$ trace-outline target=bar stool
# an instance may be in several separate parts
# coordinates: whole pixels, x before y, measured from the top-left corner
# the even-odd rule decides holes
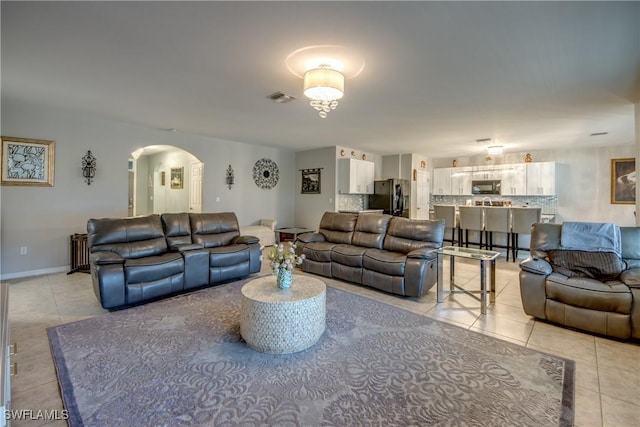
[[[459,241],[459,222],[456,213],[456,207],[452,205],[434,205],[434,209],[435,219],[440,219],[445,221],[445,228],[451,228],[451,239],[442,239],[445,241],[450,241],[453,246]],[[456,239],[456,234],[458,234],[458,239]]]
[[[541,208],[511,208],[512,218],[512,226],[511,230],[512,242],[512,261],[515,262],[517,258],[519,249],[519,234],[531,234],[532,224],[541,222]]]
[[[479,242],[471,242],[472,244],[479,245],[480,249],[487,245],[483,244],[484,224],[484,207],[478,206],[479,207],[469,206],[459,206],[459,221],[460,233],[459,246],[462,246],[462,233],[464,230],[464,239],[465,247],[468,247],[469,243],[469,231],[475,231],[479,232],[480,239]]]
[[[511,221],[511,215],[510,208],[506,207],[489,207],[485,209],[484,214],[485,233],[487,234],[487,243],[490,250],[493,250],[494,244],[493,241],[493,233],[495,232],[504,233],[506,237],[506,256],[507,262],[509,259],[510,243],[512,226]],[[505,247],[504,245],[494,245],[500,247]]]

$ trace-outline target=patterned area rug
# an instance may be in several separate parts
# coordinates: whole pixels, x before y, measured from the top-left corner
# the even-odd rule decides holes
[[[246,347],[239,334],[239,313],[241,281],[47,329],[65,407],[69,412],[71,426],[317,426],[407,426],[446,425],[505,426],[572,426],[574,415],[574,362],[452,326],[370,299],[327,287],[327,331],[312,348],[289,355],[266,355]]]

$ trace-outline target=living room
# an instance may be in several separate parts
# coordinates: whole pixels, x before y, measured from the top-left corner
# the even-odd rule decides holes
[[[571,221],[612,222],[621,226],[638,225],[637,204],[611,204],[611,160],[640,157],[640,120],[638,2],[565,6],[550,2],[551,13],[531,6],[531,20],[550,32],[545,36],[534,31],[535,24],[519,24],[523,14],[515,5],[463,12],[463,3],[448,11],[442,2],[425,9],[421,1],[406,12],[382,1],[378,10],[371,6],[309,4],[310,11],[326,18],[342,14],[352,21],[310,26],[308,36],[300,36],[304,31],[280,28],[306,13],[302,4],[219,4],[218,9],[189,12],[170,2],[168,15],[137,5],[10,3],[2,2],[2,136],[55,141],[55,175],[53,187],[2,186],[1,279],[5,281],[67,273],[70,264],[69,235],[86,232],[88,218],[126,217],[128,212],[129,161],[136,150],[151,146],[170,146],[189,152],[205,165],[202,180],[202,212],[236,212],[240,226],[256,224],[262,218],[276,219],[279,226],[295,226],[316,229],[324,212],[340,210],[336,162],[342,151],[375,162],[376,178],[384,178],[381,159],[387,155],[412,154],[410,170],[450,167],[455,159],[459,166],[523,163],[527,153],[536,161],[555,161],[558,166],[556,185],[558,200],[556,222]],[[286,69],[286,56],[303,45],[350,43],[367,62],[363,75],[347,80],[341,105],[324,120],[306,103],[302,90],[303,80]],[[274,188],[262,189],[254,182],[253,167],[261,159],[271,159],[278,167],[279,178]],[[404,29],[428,45],[443,28],[448,16],[464,18],[431,50],[420,53],[416,41],[401,49]],[[321,169],[321,194],[301,194],[301,170]],[[511,57],[498,55],[502,48],[514,55],[519,41],[538,37],[538,44],[525,44],[531,63],[510,63]],[[88,186],[82,171],[82,158],[89,149],[96,159],[95,179]],[[417,58],[443,49],[445,38],[452,39],[451,56],[437,56],[441,69]],[[475,141],[489,136],[505,146],[505,152],[487,161],[486,145]],[[297,100],[276,105],[265,97],[276,90],[291,93]],[[397,69],[420,68],[434,79],[427,85]],[[565,20],[572,31],[563,39],[552,39],[559,34],[554,25]],[[475,35],[484,42],[473,46],[483,50],[462,50],[461,46]],[[218,26],[234,35],[198,33],[205,28]],[[146,18],[166,32],[135,26]],[[486,81],[481,78],[500,69],[512,71]],[[221,97],[223,85],[232,86],[236,96]],[[357,35],[346,41],[340,39],[345,27]],[[226,170],[233,167],[234,185],[227,185]],[[203,95],[195,105],[182,95]],[[498,46],[507,36],[514,31],[512,43]],[[178,38],[176,27],[185,28],[188,35]],[[483,89],[472,93],[467,87],[480,85]],[[430,32],[419,32],[420,19]],[[277,32],[277,44],[266,35]],[[167,62],[151,62],[152,58],[165,57]],[[205,79],[215,86],[195,85]],[[253,31],[252,36],[242,39],[239,34]],[[537,89],[545,103],[532,96]],[[385,28],[385,16],[395,17]],[[587,54],[592,47],[602,57]],[[445,82],[447,71],[456,78]],[[477,67],[476,73],[459,71]],[[498,85],[507,75],[509,84]],[[417,21],[408,20],[413,11]],[[465,26],[476,31],[461,32]]]

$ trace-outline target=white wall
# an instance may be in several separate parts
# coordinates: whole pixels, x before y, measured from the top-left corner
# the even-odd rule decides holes
[[[555,161],[557,165],[556,178],[556,188],[558,196],[558,214],[555,222],[574,221],[605,222],[612,222],[622,226],[628,226],[635,225],[636,221],[634,214],[636,209],[635,205],[610,204],[610,189],[611,159],[635,157],[637,151],[634,145],[619,145],[621,146],[572,149],[534,151],[530,152],[534,162]],[[526,153],[510,153],[496,157],[489,163],[494,164],[522,163]],[[457,166],[463,166],[487,164],[483,155],[474,157],[457,157]],[[450,167],[453,159],[437,159],[432,162],[433,168]]]
[[[69,234],[86,232],[87,219],[94,217],[123,217],[127,215],[128,193],[128,160],[132,151],[148,145],[172,145],[188,151],[204,162],[203,190],[203,212],[235,211],[240,225],[254,224],[261,218],[276,218],[281,225],[294,223],[294,190],[296,171],[290,165],[295,164],[295,153],[292,151],[232,142],[177,132],[173,133],[94,117],[61,109],[20,103],[2,99],[2,135],[55,141],[55,187],[1,187],[1,243],[0,274],[3,279],[53,271],[63,271],[69,267]],[[279,167],[280,181],[274,189],[264,190],[257,187],[252,178],[253,164],[261,158],[271,158]],[[89,187],[81,177],[81,157],[90,149],[97,159],[97,169],[94,181]],[[225,184],[225,170],[230,163],[235,171],[235,184],[230,191]],[[18,255],[21,246],[28,247],[28,255]]]

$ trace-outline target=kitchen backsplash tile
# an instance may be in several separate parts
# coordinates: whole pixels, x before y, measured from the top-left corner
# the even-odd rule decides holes
[[[515,208],[523,206],[530,207],[540,207],[542,210],[542,214],[557,214],[558,195],[548,196],[528,196],[490,196],[489,199],[497,201],[505,201],[510,200]],[[482,197],[476,196],[437,195],[430,195],[430,206],[437,205],[454,205],[458,206],[467,204],[467,201],[473,205],[478,201],[482,201]]]

